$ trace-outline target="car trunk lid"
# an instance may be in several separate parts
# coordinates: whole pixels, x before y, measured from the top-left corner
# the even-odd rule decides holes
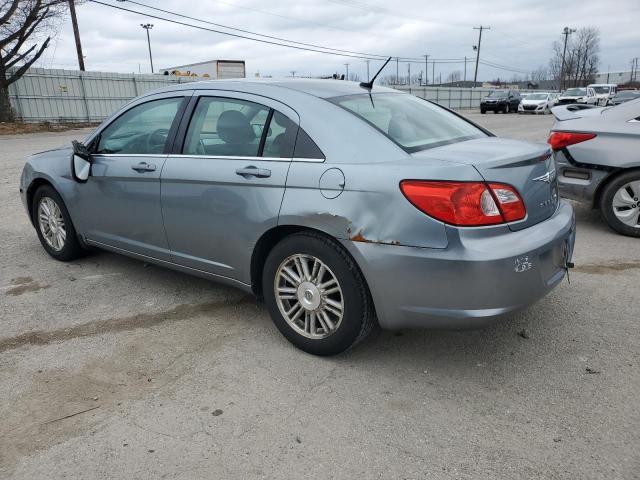
[[[461,142],[415,153],[415,157],[434,158],[473,166],[485,181],[505,183],[515,187],[525,203],[527,214],[523,220],[508,224],[511,230],[520,230],[545,220],[553,214],[559,204],[555,166],[549,145],[492,137]]]

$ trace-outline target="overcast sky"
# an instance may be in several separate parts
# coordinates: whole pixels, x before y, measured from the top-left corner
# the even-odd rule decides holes
[[[437,59],[475,57],[472,47],[478,41],[478,31],[472,28],[481,24],[492,27],[482,37],[481,59],[527,72],[549,62],[552,41],[558,39],[564,26],[575,27],[596,26],[601,32],[601,71],[629,70],[631,59],[640,55],[640,0],[553,0],[519,1],[497,0],[397,0],[393,1],[371,0],[216,0],[197,1],[177,0],[139,0],[142,3],[225,25],[297,41],[339,49],[393,56],[420,57],[426,53]],[[322,75],[344,72],[347,61],[350,71],[366,76],[365,60],[297,50],[240,39],[169,23],[161,20],[89,2],[78,6],[77,12],[87,69],[112,72],[150,72],[145,32],[139,23],[153,23],[151,43],[155,68],[166,67],[215,59],[237,59],[246,61],[247,77],[255,74],[283,76],[295,70],[297,75]],[[38,64],[42,67],[76,69],[77,65],[71,22],[67,17],[60,27],[60,32]],[[511,78],[516,72],[480,65],[478,79]],[[146,9],[129,1],[101,0],[107,3],[191,23],[197,22]],[[436,78],[441,72],[443,81],[451,70],[464,70],[461,64],[436,64]],[[412,74],[424,69],[424,64],[412,64]],[[407,63],[400,63],[400,73],[407,74]],[[382,62],[372,61],[371,68],[373,73]],[[472,78],[473,64],[468,64],[468,78]],[[389,65],[387,73],[395,73],[395,65]]]

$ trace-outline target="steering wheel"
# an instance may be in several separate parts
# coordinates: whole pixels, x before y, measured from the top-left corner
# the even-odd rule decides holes
[[[158,153],[162,152],[166,142],[168,135],[169,130],[165,128],[161,128],[156,130],[147,135],[146,141],[147,151],[153,153]]]

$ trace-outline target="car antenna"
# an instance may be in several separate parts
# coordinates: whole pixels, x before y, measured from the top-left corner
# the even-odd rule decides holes
[[[374,82],[377,77],[386,66],[388,64],[392,57],[389,57],[384,64],[373,77],[370,81],[366,82],[361,82],[359,85],[364,88],[371,90]]]

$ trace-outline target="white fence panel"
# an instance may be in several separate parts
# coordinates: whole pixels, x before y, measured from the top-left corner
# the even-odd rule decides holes
[[[10,87],[10,99],[17,117],[26,122],[36,122],[47,121],[56,123],[71,122],[101,122],[128,101],[150,90],[174,84],[198,80],[197,78],[142,74],[128,74],[101,72],[84,72],[68,70],[33,68]],[[492,89],[480,88],[469,88],[418,86],[396,86],[397,89],[437,103],[451,109],[466,109],[479,108],[481,98],[489,93]]]

